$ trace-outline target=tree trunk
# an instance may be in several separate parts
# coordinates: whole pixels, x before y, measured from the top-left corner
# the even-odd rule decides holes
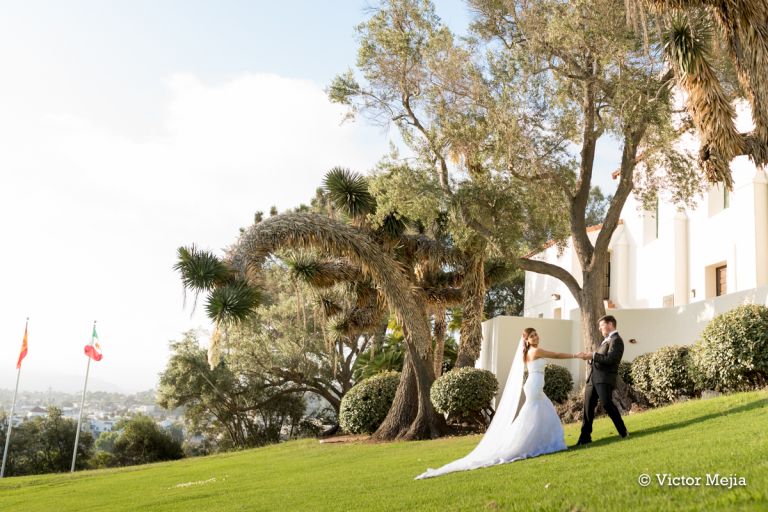
[[[446,310],[444,306],[440,305],[435,308],[433,335],[435,340],[434,359],[434,370],[435,378],[441,377],[442,369],[444,358],[445,342],[447,326],[446,321]]]
[[[385,419],[373,435],[371,439],[380,440],[406,440],[429,439],[440,437],[448,433],[449,429],[442,415],[436,413],[433,409],[429,395],[434,376],[429,360],[419,357],[413,343],[406,343],[407,351],[405,355],[403,370],[393,403]]]
[[[418,392],[414,369],[411,363],[410,351],[406,351],[404,359],[403,369],[393,402],[383,422],[373,434],[371,439],[382,440],[393,440],[405,433],[410,425],[416,418],[418,407]]]
[[[583,282],[580,301],[582,336],[584,346],[584,350],[590,352],[597,349],[602,339],[601,335],[598,328],[598,320],[605,315],[605,307],[602,297],[602,289],[604,277],[601,270],[593,270],[583,273]]]
[[[482,326],[483,310],[485,295],[484,256],[484,250],[478,250],[467,256],[465,276],[462,285],[462,300],[463,316],[460,334],[461,338],[459,351],[457,357],[456,368],[467,367],[472,367],[479,356],[482,339]]]

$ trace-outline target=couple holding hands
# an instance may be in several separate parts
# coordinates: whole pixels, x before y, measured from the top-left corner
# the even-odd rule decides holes
[[[545,359],[566,359],[579,358],[587,361],[587,368],[582,427],[577,446],[590,444],[595,410],[599,399],[622,439],[627,438],[628,433],[620,414],[612,399],[612,393],[616,383],[618,369],[624,350],[623,341],[616,330],[617,322],[614,316],[606,315],[599,320],[598,327],[604,339],[598,349],[593,352],[570,354],[548,351],[539,345],[539,334],[532,328],[526,328],[521,337],[500,402],[485,434],[473,451],[466,456],[436,469],[430,469],[415,478],[423,479],[458,471],[463,471],[505,463],[567,449],[561,422],[552,403],[543,392]],[[528,371],[528,379],[523,384],[526,367]],[[520,406],[523,396],[525,402]]]

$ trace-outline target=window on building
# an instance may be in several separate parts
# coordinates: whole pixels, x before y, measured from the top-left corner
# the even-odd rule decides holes
[[[708,211],[710,217],[730,207],[730,192],[727,187],[720,183],[712,185],[708,194]]]
[[[604,280],[602,296],[602,300],[610,300],[610,293],[611,271],[610,252],[608,255],[608,259],[606,262],[604,272]]]
[[[727,293],[727,265],[723,265],[715,268],[715,276],[716,296],[720,296]]]
[[[556,308],[555,307],[553,315],[554,319],[562,319],[562,308],[558,308],[560,307]]]
[[[671,294],[670,295],[664,296],[662,300],[662,307],[666,308],[675,306],[674,305],[674,296],[675,295]]]

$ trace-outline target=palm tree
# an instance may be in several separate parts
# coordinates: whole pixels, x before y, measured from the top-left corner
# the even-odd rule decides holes
[[[720,181],[730,188],[733,184],[728,164],[735,156],[747,154],[758,167],[768,163],[768,18],[768,4],[763,0],[649,0],[657,11],[668,15],[668,34],[665,48],[679,85],[688,93],[688,109],[703,138],[699,159],[708,179],[713,182]],[[734,125],[735,113],[715,72],[712,61],[715,32],[713,25],[717,26],[717,32],[736,70],[739,82],[750,104],[755,128],[751,133],[740,135]]]
[[[232,264],[249,283],[258,284],[260,268],[268,256],[278,250],[287,248],[319,251],[349,260],[358,266],[377,286],[404,329],[408,358],[393,406],[376,435],[381,438],[421,439],[437,437],[445,433],[443,418],[434,412],[428,395],[434,376],[432,369],[430,331],[426,315],[402,267],[392,256],[381,250],[381,246],[362,229],[319,215],[307,213],[290,213],[272,217],[246,230],[233,250],[231,257]],[[413,382],[416,386],[416,401],[411,400],[414,395],[408,388]]]
[[[263,301],[257,287],[250,286],[227,265],[210,252],[198,249],[193,245],[189,247],[180,247],[177,252],[177,262],[173,268],[180,273],[184,289],[195,292],[195,306],[200,293],[208,293],[205,308],[208,315],[214,322],[215,327],[208,353],[209,364],[213,368],[219,363],[220,357],[222,329],[233,323],[238,323],[246,319],[255,307]]]

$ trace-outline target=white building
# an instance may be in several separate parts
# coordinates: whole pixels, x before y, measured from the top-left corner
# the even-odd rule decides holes
[[[611,238],[604,293],[607,312],[617,317],[619,330],[625,341],[625,360],[631,361],[634,357],[666,345],[694,343],[708,322],[715,316],[745,302],[768,304],[768,181],[765,171],[757,168],[743,155],[730,163],[735,187],[729,192],[721,186],[712,186],[693,209],[679,209],[673,204],[659,202],[653,211],[644,211],[636,197],[630,196],[622,211],[620,223]],[[563,352],[579,352],[582,345],[578,304],[566,286],[556,278],[526,271],[524,318],[494,318],[484,323],[484,340],[478,366],[496,372],[502,387],[506,378],[497,372],[503,365],[509,365],[522,328],[531,325],[539,330],[543,346]],[[570,241],[563,250],[553,245],[532,257],[563,267],[580,282],[581,268]],[[570,369],[577,383],[583,382],[584,366],[580,361],[562,363]],[[601,227],[596,226],[588,232],[593,244]],[[743,113],[738,124],[743,131],[749,129]]]
[[[93,434],[94,438],[100,435],[105,432],[111,432],[113,429],[116,422],[115,420],[95,419],[89,419],[88,423],[89,427],[89,431]]]
[[[39,406],[32,407],[27,413],[26,416],[26,420],[30,420],[34,418],[39,417],[43,418],[47,417],[48,413],[47,409]]]

